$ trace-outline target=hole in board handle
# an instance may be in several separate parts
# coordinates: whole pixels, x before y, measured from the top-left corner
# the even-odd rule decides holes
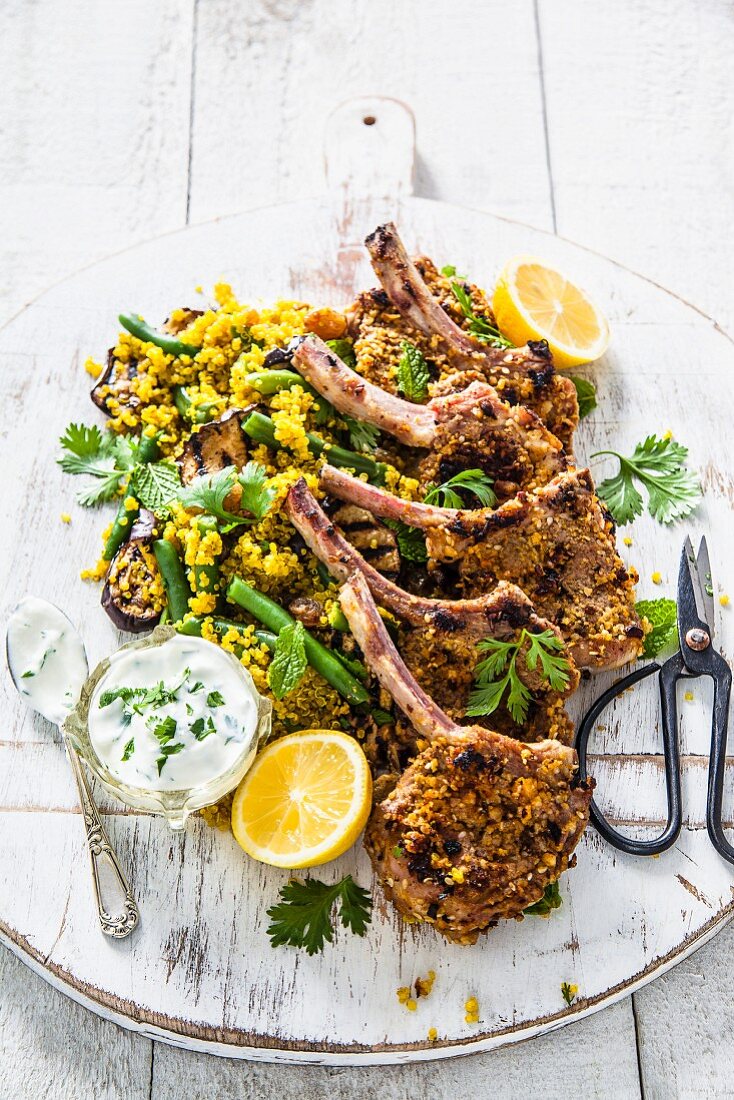
[[[371,115],[368,115],[363,118],[363,123],[367,126],[371,126],[375,124],[377,120],[375,116]]]

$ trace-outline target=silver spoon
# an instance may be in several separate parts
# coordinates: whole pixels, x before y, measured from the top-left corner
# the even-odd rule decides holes
[[[62,723],[78,699],[88,674],[88,663],[82,640],[72,623],[60,609],[47,601],[31,597],[22,600],[9,619],[6,638],[7,662],[14,685],[27,705],[60,728],[67,754],[76,783],[86,831],[100,926],[105,935],[124,939],[139,923],[140,913],[130,887],[103,824],[77,750],[63,728]]]

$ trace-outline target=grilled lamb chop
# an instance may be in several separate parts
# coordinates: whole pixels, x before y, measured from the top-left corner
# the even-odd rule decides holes
[[[375,230],[365,241],[375,271],[389,299],[413,328],[437,341],[457,370],[479,371],[507,402],[526,406],[536,412],[571,453],[573,434],[578,423],[578,402],[574,384],[570,379],[556,374],[546,341],[530,342],[523,348],[499,349],[490,347],[476,340],[453,320],[444,306],[431,292],[415,263],[410,259],[393,223],[386,223]]]
[[[472,600],[431,599],[410,594],[378,573],[339,532],[301,478],[290,490],[285,505],[289,518],[310,549],[327,567],[334,578],[341,582],[358,573],[363,576],[376,600],[412,628],[402,640],[401,648],[408,666],[424,688],[430,692],[453,717],[462,717],[465,713],[477,658],[476,643],[485,638],[515,641],[523,628],[535,634],[549,629],[561,637],[551,623],[538,617],[529,599],[514,585],[501,581],[491,593]],[[525,661],[518,661],[518,672],[533,696],[533,701],[525,724],[521,727],[505,712],[492,716],[495,726],[500,722],[503,731],[528,742],[554,737],[570,745],[574,735],[573,725],[564,710],[564,699],[578,687],[578,672],[570,661],[568,686],[563,693],[553,691],[538,670],[530,670]]]
[[[393,791],[374,809],[365,834],[365,845],[385,892],[405,918],[430,923],[453,943],[470,944],[500,919],[519,918],[525,908],[542,897],[546,886],[564,872],[588,821],[591,786],[578,782],[575,750],[551,740],[529,745],[478,726],[462,727],[453,722],[417,684],[390,641],[364,578],[356,575],[341,588],[340,602],[369,667],[429,744],[402,775]]]
[[[509,499],[522,488],[531,488],[544,484],[566,467],[566,458],[560,441],[550,433],[535,414],[521,406],[513,407],[500,400],[493,388],[486,383],[475,382],[462,391],[435,399],[423,406],[403,400],[375,386],[347,367],[321,340],[312,336],[302,341],[294,353],[292,363],[304,378],[340,412],[374,425],[394,436],[403,444],[429,450],[420,463],[419,476],[424,483],[445,481],[460,470],[475,468],[483,470],[494,479],[494,490],[499,499]]]
[[[577,667],[594,669],[615,668],[639,656],[644,632],[634,607],[635,574],[628,572],[615,550],[613,525],[600,506],[588,470],[573,470],[562,474],[533,493],[523,493],[494,510],[453,510],[403,500],[327,465],[321,471],[321,484],[328,493],[369,509],[381,518],[396,519],[425,531],[429,557],[440,562],[458,562],[463,590],[468,597],[480,594],[503,579],[515,583],[527,594],[538,612],[558,626]]]

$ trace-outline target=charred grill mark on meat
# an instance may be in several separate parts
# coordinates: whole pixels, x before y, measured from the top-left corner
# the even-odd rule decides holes
[[[293,364],[307,381],[342,413],[372,424],[409,446],[429,450],[420,463],[420,478],[425,483],[444,480],[460,469],[480,468],[493,478],[495,492],[499,499],[510,499],[518,490],[544,484],[567,467],[567,461],[562,445],[533,412],[521,406],[512,407],[498,397],[494,389],[485,382],[474,382],[464,390],[433,399],[424,406],[405,401],[372,384],[349,368],[318,338],[311,336],[301,342],[293,356]]]
[[[558,626],[578,667],[595,669],[614,668],[636,658],[641,651],[640,622],[634,608],[634,574],[627,571],[615,548],[613,528],[599,505],[588,469],[568,471],[533,493],[523,493],[493,510],[483,509],[458,511],[405,501],[327,466],[322,470],[321,484],[332,495],[350,500],[384,518],[395,519],[425,530],[429,557],[439,562],[458,562],[463,592],[471,598],[503,579],[518,585],[530,598],[537,611]]]
[[[374,808],[364,841],[385,892],[405,918],[429,922],[449,940],[471,944],[498,920],[516,917],[543,894],[545,887],[565,870],[588,821],[591,787],[578,782],[576,753],[554,740],[528,745],[482,727],[457,725],[423,692],[392,645],[364,579],[355,575],[341,588],[341,604],[369,667],[428,743],[402,775],[392,792]]]

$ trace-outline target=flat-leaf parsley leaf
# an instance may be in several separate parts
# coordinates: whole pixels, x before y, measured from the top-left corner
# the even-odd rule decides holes
[[[308,954],[312,955],[322,950],[326,941],[333,942],[332,910],[337,900],[339,905],[339,917],[341,924],[360,936],[364,936],[367,926],[370,922],[372,902],[369,893],[354,882],[350,874],[331,886],[317,879],[306,879],[303,883],[293,880],[282,887],[279,892],[280,902],[268,909],[267,914],[272,919],[268,931],[273,948],[285,944],[297,947],[305,947]]]
[[[491,507],[496,503],[497,499],[492,487],[493,479],[487,476],[481,469],[474,468],[461,471],[438,486],[430,486],[424,498],[424,503],[435,504],[443,507],[459,509],[467,507],[460,493],[469,493],[476,497],[484,507]]]
[[[636,446],[632,455],[627,457],[610,450],[599,451],[590,457],[613,455],[619,459],[620,469],[616,475],[601,482],[597,488],[597,494],[604,502],[618,525],[629,523],[643,512],[643,497],[634,484],[635,479],[646,488],[648,495],[648,509],[651,515],[661,523],[668,523],[688,515],[700,500],[701,490],[697,476],[685,467],[688,449],[669,437],[658,438],[651,434],[641,443]]]
[[[469,716],[486,716],[498,709],[507,691],[506,705],[513,719],[520,724],[527,717],[531,693],[518,674],[517,663],[522,648],[527,643],[525,658],[527,668],[534,671],[540,661],[542,676],[554,690],[562,691],[569,683],[569,662],[561,653],[564,644],[550,629],[534,635],[524,628],[516,642],[506,642],[495,639],[486,639],[478,643],[479,651],[488,655],[477,664],[475,671],[475,685],[470,695],[466,713]]]

